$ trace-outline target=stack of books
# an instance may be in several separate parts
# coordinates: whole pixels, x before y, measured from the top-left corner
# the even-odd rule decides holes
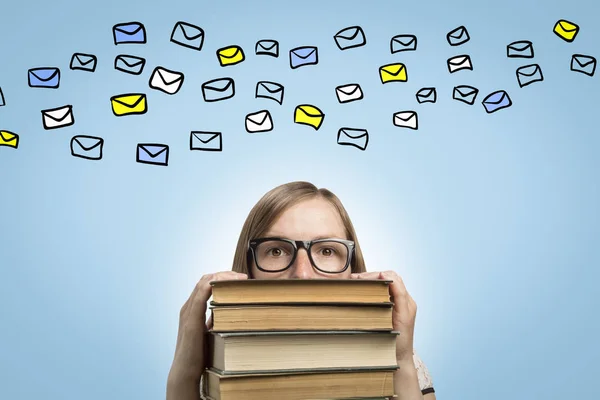
[[[202,396],[210,400],[262,400],[385,399],[394,397],[394,373],[398,368],[396,357],[396,333],[392,326],[392,304],[389,294],[389,280],[309,279],[211,281],[213,299],[210,304],[214,327],[208,332],[208,364],[203,376]]]

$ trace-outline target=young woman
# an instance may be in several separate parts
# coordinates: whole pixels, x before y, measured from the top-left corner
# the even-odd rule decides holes
[[[207,306],[211,293],[210,281],[234,279],[329,279],[382,279],[391,280],[390,293],[393,303],[393,329],[400,332],[396,342],[396,357],[399,367],[394,376],[395,392],[400,400],[436,400],[431,377],[426,367],[413,348],[413,337],[417,305],[407,291],[401,277],[392,271],[367,272],[353,225],[340,200],[330,191],[307,182],[293,182],[276,187],[265,194],[253,208],[245,221],[237,244],[232,271],[225,271],[203,276],[181,309],[178,335],[174,359],[167,382],[167,400],[197,400],[200,396],[199,383],[206,364],[205,332],[213,325],[211,320],[205,325]]]

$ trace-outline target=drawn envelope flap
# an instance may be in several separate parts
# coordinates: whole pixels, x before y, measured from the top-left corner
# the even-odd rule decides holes
[[[469,60],[470,57],[467,55],[460,55],[462,56],[457,56],[452,58],[448,60],[448,63],[452,65],[457,65],[457,66],[462,64]]]
[[[132,108],[136,107],[141,101],[145,99],[145,95],[143,94],[127,94],[129,95],[124,95],[116,96],[111,99],[112,100],[127,107]]]
[[[168,149],[168,146],[164,145],[156,144],[141,144],[137,147],[142,150],[146,153],[152,158],[155,158],[164,152]]]
[[[509,48],[513,49],[517,51],[523,51],[532,46],[532,42],[530,41],[518,41],[508,44]]]
[[[352,40],[361,32],[361,28],[358,26],[352,26],[354,27],[350,27],[343,29],[336,34],[336,38],[337,37],[348,40]]]
[[[360,90],[360,85],[358,84],[347,84],[349,85],[341,86],[337,87],[337,91],[338,90],[344,94],[349,96]]]
[[[293,49],[292,52],[298,57],[304,59],[308,58],[310,56],[317,51],[317,47],[303,47],[301,48]]]
[[[462,26],[455,29],[448,34],[451,37],[457,39],[459,39],[467,32],[465,27]]]
[[[348,128],[342,128],[341,127],[340,132],[344,133],[347,137],[354,139],[359,139],[368,135],[368,131],[364,129]]]
[[[233,58],[237,56],[242,50],[240,47],[236,46],[231,46],[233,47],[224,48],[219,50],[219,56],[226,58]]]
[[[264,50],[268,51],[274,48],[278,43],[278,42],[271,40],[262,40],[257,43],[263,50]]]
[[[416,40],[416,36],[412,35],[400,35],[393,37],[392,40],[401,44],[404,46],[407,46],[411,44]]]
[[[143,25],[140,23],[134,22],[136,23],[128,23],[116,25],[114,27],[115,30],[121,32],[131,35],[135,34],[139,31],[143,29]]]
[[[103,139],[99,137],[89,136],[83,135],[79,135],[72,138],[72,142],[76,142],[84,151],[89,151],[103,144]]]
[[[391,75],[395,76],[400,74],[400,72],[404,69],[404,65],[402,64],[389,64],[391,65],[382,66],[380,69]],[[397,71],[395,72],[392,71],[395,69],[397,68]]]
[[[297,107],[297,110],[299,110],[306,114],[307,116],[312,117],[320,117],[324,116],[323,112],[316,107],[315,106],[307,105],[301,105]]]
[[[427,97],[431,96],[435,91],[435,88],[421,88],[423,89],[419,90],[417,94],[418,96]]]
[[[407,111],[403,112],[399,112],[394,115],[397,118],[401,120],[406,122],[408,121],[417,115],[416,112],[412,111]]]
[[[81,65],[85,65],[95,61],[95,56],[91,55],[81,54],[78,53],[74,55],[77,60],[80,64]]]
[[[204,32],[202,28],[183,22],[178,22],[176,26],[176,28],[180,28],[184,36],[187,40],[193,40],[198,38],[204,34]]]
[[[475,88],[468,86],[457,86],[456,89],[459,94],[464,97],[469,96],[477,92],[479,90]]]
[[[573,32],[577,30],[577,26],[576,25],[564,20],[560,20],[559,23],[560,27],[566,32]],[[573,28],[569,28],[570,25]]]
[[[5,142],[15,141],[18,139],[18,135],[14,133],[7,131],[0,131],[0,139]]]
[[[29,72],[39,80],[42,81],[48,81],[52,79],[58,74],[59,74],[59,69],[57,68],[36,68],[34,69],[30,69]]]
[[[266,90],[271,93],[274,93],[279,92],[284,89],[283,85],[273,82],[272,82],[263,81],[259,82],[259,85]]]
[[[184,75],[181,73],[173,71],[171,71],[161,67],[157,67],[156,71],[164,84],[165,83],[166,85],[170,85],[175,83],[183,79]]]
[[[124,63],[129,67],[134,67],[139,65],[145,63],[145,59],[139,57],[127,55],[119,55],[116,60],[118,61],[122,61]]]
[[[72,108],[72,106],[66,106],[64,107],[57,108],[55,109],[45,110],[44,109],[43,114],[49,118],[55,121],[60,122],[70,115]]]
[[[582,55],[577,55],[577,54],[573,56],[573,58],[581,67],[585,67],[588,65],[596,62],[596,60],[594,57]]]
[[[540,69],[539,65],[535,64],[534,65],[530,65],[524,66],[518,69],[517,72],[522,75],[527,76],[532,76],[536,74],[540,71]]]
[[[202,85],[203,87],[204,88],[216,91],[220,91],[222,92],[228,89],[233,83],[233,79],[229,78],[219,78],[221,79],[217,79],[210,81],[206,82]],[[220,86],[225,85],[222,87]]]
[[[222,134],[219,132],[192,132],[193,136],[200,141],[205,144],[220,136]],[[204,137],[205,139],[202,138]]]
[[[484,102],[488,104],[499,104],[506,98],[507,94],[507,93],[503,91],[498,91],[500,92],[495,92],[491,94],[487,97],[485,98]],[[496,100],[494,99],[499,98]]]
[[[269,116],[269,112],[267,111],[259,111],[259,112],[252,114],[247,115],[247,119],[251,122],[260,126],[261,125],[266,121]]]

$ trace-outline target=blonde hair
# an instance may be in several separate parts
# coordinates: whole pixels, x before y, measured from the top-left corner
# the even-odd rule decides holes
[[[251,210],[242,228],[238,241],[234,257],[232,271],[249,274],[251,262],[248,252],[248,240],[263,236],[279,216],[290,207],[305,200],[321,198],[332,204],[339,214],[346,231],[347,239],[355,241],[355,253],[351,261],[351,272],[358,273],[366,271],[364,260],[353,225],[347,212],[338,197],[327,189],[317,187],[311,183],[303,181],[295,181],[278,186],[266,193]]]

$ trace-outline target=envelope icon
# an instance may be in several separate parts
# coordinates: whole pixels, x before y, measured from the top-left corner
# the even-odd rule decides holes
[[[168,70],[168,69],[158,66],[160,67],[156,67],[151,76],[149,82],[150,87],[161,91],[168,94],[173,95],[179,91],[184,81],[184,74],[180,72]]]
[[[368,145],[369,139],[369,135],[367,129],[362,129],[343,127],[338,131],[337,140],[337,144],[342,145],[352,146],[364,151]]]
[[[437,98],[437,93],[435,88],[433,87],[427,87],[419,90],[416,94],[416,96],[418,103],[435,103]]]
[[[294,117],[294,122],[298,124],[302,124],[311,126],[316,130],[318,130],[322,124],[324,119],[324,114],[321,110],[316,107],[312,105],[304,104],[296,107]]]
[[[353,26],[342,29],[334,35],[334,39],[336,44],[340,50],[346,50],[352,48],[363,46],[366,44],[366,38],[363,29],[359,26]]]
[[[453,99],[463,102],[470,105],[473,105],[479,92],[477,88],[471,86],[465,85],[454,86],[453,93]]]
[[[279,43],[275,40],[264,39],[266,40],[260,40],[256,43],[255,50],[255,55],[266,55],[271,56],[277,58],[279,55]]]
[[[6,105],[4,96],[1,87],[0,89],[0,106],[4,106]]]
[[[19,139],[19,135],[8,131],[0,130],[0,146],[5,146],[9,147],[18,148]]]
[[[405,111],[401,111],[393,114],[393,125],[400,127],[407,128],[415,130],[418,130],[418,115],[416,111],[409,110]]]
[[[129,22],[117,24],[113,26],[113,36],[115,45],[122,44],[142,44],[146,43],[146,32],[145,28],[143,24],[139,22]]]
[[[305,46],[292,49],[289,53],[290,61],[290,65],[292,69],[308,65],[314,65],[318,64],[318,51],[317,47],[311,46]]]
[[[457,46],[465,43],[469,41],[470,37],[468,32],[465,26],[460,26],[447,33],[446,37],[448,42],[452,46]]]
[[[570,69],[575,72],[579,72],[585,74],[589,76],[593,76],[596,68],[597,62],[596,58],[587,55],[579,54],[573,54],[572,56]]]
[[[90,72],[94,72],[96,68],[97,64],[97,56],[90,54],[78,53],[74,53],[71,60],[70,65],[70,70],[81,70]]]
[[[233,78],[220,78],[209,81],[202,84],[202,89],[204,100],[207,102],[211,102],[224,100],[233,97],[235,93],[235,84]]]
[[[140,163],[157,165],[164,166],[168,166],[169,152],[169,147],[168,145],[152,143],[141,143],[137,145],[136,162]]]
[[[346,103],[359,100],[363,98],[363,93],[361,88],[359,84],[345,84],[347,85],[342,85],[335,88],[336,93],[339,103]]]
[[[395,63],[382,66],[379,69],[380,78],[382,83],[392,82],[396,81],[401,82],[407,82],[407,71],[405,65],[400,63]]]
[[[41,67],[39,68],[33,68],[28,70],[28,83],[30,87],[35,88],[51,88],[55,89],[59,87],[60,79],[60,72],[59,68],[53,67]]]
[[[390,44],[390,49],[392,54],[399,52],[408,51],[415,51],[417,48],[417,36],[410,34],[404,34],[398,35],[392,37]]]
[[[516,41],[511,43],[507,45],[507,58],[534,58],[534,51],[532,41],[523,40],[521,41]]]
[[[122,54],[115,57],[114,68],[119,71],[135,75],[140,75],[143,71],[146,61],[145,59],[137,56],[127,55]]]
[[[246,115],[245,122],[245,127],[247,132],[250,133],[265,132],[273,130],[273,123],[272,118],[268,110],[262,110],[257,112]]]
[[[557,21],[554,27],[554,33],[561,38],[567,42],[573,42],[579,31],[579,26],[572,22],[566,20],[560,19],[562,20]]]
[[[473,70],[471,59],[469,55],[457,55],[459,56],[452,57],[447,60],[448,69],[451,74],[457,71],[466,69]]]
[[[222,151],[222,134],[219,132],[192,131],[190,135],[190,150],[207,151]]]
[[[178,21],[175,25],[171,35],[170,41],[184,47],[193,49],[199,51],[202,49],[205,34],[203,29],[195,25],[181,21]]]
[[[259,81],[257,84],[255,94],[255,98],[264,98],[271,99],[281,104],[282,104],[284,96],[284,86],[278,83],[267,81]]]
[[[137,114],[145,114],[147,111],[147,100],[145,94],[135,93],[128,94],[124,94],[111,97],[110,99],[112,107],[113,113],[116,116],[121,116]]]
[[[509,96],[507,92],[503,90],[499,90],[492,93],[485,97],[482,103],[487,113],[492,113],[502,109],[510,107],[512,105],[512,101]]]
[[[233,46],[225,47],[217,50],[217,55],[220,65],[223,66],[235,65],[244,61],[245,57],[243,50],[241,47],[235,45]]]
[[[524,87],[533,83],[543,81],[543,75],[540,66],[537,64],[533,64],[527,65],[521,67],[516,70],[517,79],[520,87]]]
[[[42,110],[42,120],[44,128],[47,130],[59,128],[69,126],[74,124],[74,118],[72,105],[67,105],[52,109]]]
[[[77,135],[72,138],[70,144],[71,154],[76,157],[92,160],[100,160],[102,156],[104,141],[102,138],[93,136]]]

